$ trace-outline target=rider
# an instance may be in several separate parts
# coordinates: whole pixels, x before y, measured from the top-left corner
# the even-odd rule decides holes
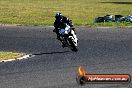
[[[56,19],[54,23],[55,30],[54,28],[53,32],[56,32],[57,36],[57,39],[61,41],[62,43],[62,41],[60,37],[59,30],[58,28],[66,29],[64,28],[66,28],[66,24],[70,26],[70,28],[74,30],[72,22],[70,19],[64,16],[60,13],[56,13],[55,17]],[[66,47],[65,44],[61,43],[64,44],[62,46],[63,48]]]

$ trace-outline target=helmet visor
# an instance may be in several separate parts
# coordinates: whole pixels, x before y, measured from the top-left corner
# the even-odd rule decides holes
[[[61,21],[63,17],[61,16],[57,16],[56,19],[60,21],[60,19]]]

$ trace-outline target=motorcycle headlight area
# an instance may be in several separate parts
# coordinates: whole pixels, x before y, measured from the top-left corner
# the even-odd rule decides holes
[[[68,34],[70,31],[70,29],[60,29],[59,32],[61,35]]]

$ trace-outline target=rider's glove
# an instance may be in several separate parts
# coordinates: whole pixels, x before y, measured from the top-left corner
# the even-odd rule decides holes
[[[56,29],[54,29],[53,32],[56,32]]]

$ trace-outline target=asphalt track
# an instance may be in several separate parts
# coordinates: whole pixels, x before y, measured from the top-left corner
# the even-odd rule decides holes
[[[82,66],[86,69],[87,73],[94,74],[128,74],[132,75],[132,29],[128,29],[120,28],[122,29],[108,28],[93,28],[77,27],[76,30],[77,35],[79,40],[79,44],[78,47],[79,51],[76,53],[67,48],[62,49],[60,42],[56,39],[56,35],[52,32],[53,28],[51,27],[0,27],[0,51],[7,51],[20,52],[34,55],[31,58],[27,59],[12,61],[13,62],[0,63],[0,88],[132,88],[131,83],[129,84],[87,84],[83,86],[81,86],[76,83],[76,78],[77,70],[78,66]]]

